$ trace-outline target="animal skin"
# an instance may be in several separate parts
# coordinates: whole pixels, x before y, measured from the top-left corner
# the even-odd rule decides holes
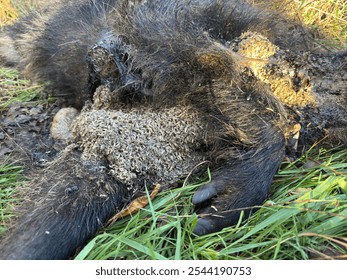
[[[239,219],[241,210],[248,216],[254,206],[261,205],[268,195],[273,177],[287,152],[299,151],[324,138],[333,145],[347,145],[347,52],[331,53],[314,51],[303,28],[269,11],[257,8],[241,0],[152,0],[136,1],[114,0],[79,0],[56,3],[28,15],[4,29],[0,36],[0,60],[3,65],[17,66],[29,79],[45,82],[49,91],[66,100],[67,104],[82,111],[76,117],[73,111],[66,137],[66,147],[54,161],[27,186],[31,202],[1,242],[0,259],[65,259],[70,257],[116,212],[128,205],[134,194],[146,185],[159,183],[165,187],[183,178],[202,161],[208,161],[213,180],[197,190],[191,200],[201,214],[193,233],[197,235],[205,235],[235,224]],[[292,145],[294,135],[300,135],[299,140]],[[268,51],[259,53],[255,45]]]

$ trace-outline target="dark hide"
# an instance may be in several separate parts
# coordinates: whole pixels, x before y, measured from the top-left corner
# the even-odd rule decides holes
[[[212,214],[200,218],[194,231],[198,235],[211,233],[236,223],[243,208],[247,217],[253,207],[261,204],[267,196],[274,175],[285,155],[285,139],[288,135],[287,115],[292,113],[263,85],[254,78],[246,77],[241,65],[243,59],[228,49],[229,44],[247,30],[265,35],[274,44],[295,54],[307,49],[305,38],[300,32],[295,32],[296,25],[268,12],[253,7],[243,1],[233,0],[150,0],[146,1],[87,0],[83,1],[67,1],[47,11],[43,17],[33,14],[6,28],[0,37],[0,43],[10,47],[0,48],[0,58],[4,63],[15,64],[31,79],[47,82],[56,95],[64,97],[68,103],[81,108],[86,100],[92,100],[95,90],[101,85],[107,85],[116,96],[112,102],[132,106],[147,106],[153,108],[168,108],[183,104],[195,109],[206,126],[205,141],[203,149],[212,171],[212,181],[199,189],[192,199],[200,214]],[[59,259],[71,257],[76,249],[87,241],[115,211],[128,203],[132,194],[131,186],[125,186],[108,173],[107,162],[89,165],[81,160],[78,150],[74,150],[52,164],[41,179],[36,179],[30,184],[35,186],[34,201],[2,242],[0,259]],[[346,54],[342,54],[342,59],[346,59]]]

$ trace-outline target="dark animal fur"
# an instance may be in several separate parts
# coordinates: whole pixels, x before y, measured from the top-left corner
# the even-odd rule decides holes
[[[96,88],[101,85],[106,85],[117,94],[115,102],[121,102],[128,106],[171,107],[180,104],[187,104],[199,112],[202,120],[206,123],[206,139],[205,152],[211,163],[213,180],[195,193],[193,203],[200,206],[202,213],[217,214],[200,218],[194,232],[198,235],[208,234],[233,224],[238,220],[240,212],[227,210],[250,207],[261,204],[268,194],[272,179],[285,154],[285,134],[288,128],[286,118],[292,111],[286,109],[259,81],[244,78],[237,56],[227,50],[227,44],[246,31],[260,32],[277,45],[296,53],[307,48],[304,37],[293,31],[295,26],[277,16],[255,8],[242,1],[210,0],[151,0],[145,1],[101,0],[67,1],[46,13],[42,19],[32,14],[6,29],[0,37],[0,43],[11,45],[15,50],[0,46],[0,58],[4,63],[16,64],[32,79],[50,82],[48,86],[76,107],[82,107],[86,100],[91,99]],[[70,257],[76,248],[82,244],[114,213],[114,209],[121,209],[130,199],[132,191],[107,173],[107,163],[90,164],[81,162],[79,151],[75,149],[51,166],[44,180],[37,181],[36,202],[31,213],[25,213],[16,226],[2,243],[0,258],[11,259],[61,259]],[[343,53],[341,59],[347,59]]]

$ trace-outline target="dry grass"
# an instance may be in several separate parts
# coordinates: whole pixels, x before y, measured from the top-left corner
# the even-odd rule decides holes
[[[10,0],[0,0],[0,27],[10,23],[15,20],[18,16],[18,12],[17,11],[12,4]]]
[[[297,8],[297,13],[302,20],[305,25],[314,26],[329,39],[331,40],[330,42],[326,41],[326,43],[329,43],[336,47],[341,46],[341,47],[346,46],[347,34],[347,2],[344,0],[333,0],[294,0],[293,3]]]
[[[249,0],[249,2],[261,5],[264,4],[265,7],[269,7],[269,2],[271,2],[271,8],[278,12],[283,12],[289,16],[290,18],[307,26],[317,35],[319,40],[325,45],[334,49],[339,49],[347,46],[347,0],[271,0],[273,1],[265,0]]]

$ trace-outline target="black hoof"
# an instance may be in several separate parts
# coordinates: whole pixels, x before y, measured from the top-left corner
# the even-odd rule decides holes
[[[195,192],[193,196],[192,201],[194,205],[200,204],[210,199],[218,194],[218,192],[216,188],[214,183],[210,183],[201,187]]]
[[[198,236],[206,235],[215,231],[215,226],[212,221],[208,219],[200,218],[197,223],[193,231],[194,234]]]

